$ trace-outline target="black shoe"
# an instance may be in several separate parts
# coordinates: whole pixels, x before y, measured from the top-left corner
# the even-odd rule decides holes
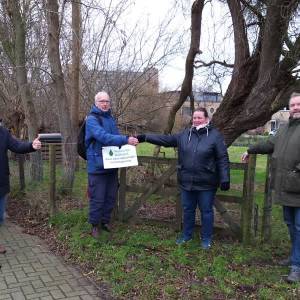
[[[102,230],[109,232],[111,232],[111,230],[109,224],[105,223],[101,223],[101,226]]]

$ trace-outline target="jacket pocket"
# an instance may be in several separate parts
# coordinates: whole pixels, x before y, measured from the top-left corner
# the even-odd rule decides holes
[[[284,180],[283,191],[291,193],[300,193],[300,172],[298,172],[294,170],[287,172],[285,178],[284,176]]]

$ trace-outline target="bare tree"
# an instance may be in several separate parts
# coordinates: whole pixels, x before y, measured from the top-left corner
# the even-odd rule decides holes
[[[72,87],[72,94],[73,92],[71,103],[71,113],[72,125],[77,134],[76,128],[78,128],[79,120],[79,114],[80,92],[79,84],[80,74],[80,68],[81,46],[81,22],[80,3],[73,0],[72,5]]]
[[[15,74],[19,94],[22,101],[22,105],[25,113],[25,119],[28,129],[28,135],[31,140],[35,138],[38,132],[38,126],[37,117],[32,97],[30,84],[27,77],[26,58],[26,21],[25,16],[29,8],[26,4],[21,8],[19,1],[13,0],[2,2],[3,13],[2,20],[0,24],[0,38],[2,43],[2,47],[13,68]],[[34,180],[42,180],[42,169],[41,156],[38,152],[31,155],[31,175]]]
[[[229,68],[231,75],[231,80],[221,105],[213,117],[213,124],[224,133],[228,146],[242,133],[249,129],[264,125],[269,120],[273,113],[286,106],[290,92],[300,89],[300,82],[298,77],[300,54],[300,34],[299,29],[296,25],[299,20],[299,7],[300,1],[292,0],[281,1],[277,0],[272,1],[248,0],[229,0],[222,1],[229,11],[233,30],[234,54],[234,63],[228,63],[226,59],[214,60],[209,62],[199,61],[195,64],[206,68],[218,66]],[[192,25],[192,35],[195,30]],[[195,1],[193,6],[199,2]]]
[[[54,87],[56,103],[59,110],[59,119],[60,127],[63,138],[63,161],[64,165],[63,188],[64,190],[71,189],[73,185],[75,168],[76,154],[77,156],[75,142],[76,142],[74,129],[71,125],[70,108],[65,87],[65,82],[61,64],[59,43],[60,41],[60,26],[58,6],[57,0],[48,0],[46,3],[48,30],[48,55]]]

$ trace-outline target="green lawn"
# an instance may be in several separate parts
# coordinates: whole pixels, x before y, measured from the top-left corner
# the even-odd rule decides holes
[[[287,256],[289,247],[286,227],[282,221],[281,207],[274,206],[272,221],[272,240],[268,243],[262,245],[258,236],[253,246],[244,247],[234,238],[223,230],[216,230],[214,244],[210,251],[200,250],[198,232],[193,240],[184,246],[176,246],[175,240],[178,233],[164,225],[132,224],[114,223],[112,234],[103,233],[98,241],[90,237],[90,227],[87,221],[87,209],[70,211],[58,214],[50,220],[51,225],[58,229],[60,241],[67,244],[75,261],[91,265],[93,274],[99,279],[109,283],[115,296],[125,299],[274,299],[299,299],[300,291],[298,285],[290,285],[284,282],[282,275],[288,273],[288,268],[276,266],[276,261]],[[263,192],[266,156],[257,156],[256,187],[255,199],[262,215]],[[82,170],[76,174],[74,198],[84,198],[86,187],[86,172]],[[232,169],[231,173],[233,190],[231,193],[240,193],[239,189],[242,182],[242,173]],[[245,148],[231,146],[229,150],[231,162],[238,162]],[[143,144],[138,147],[138,155],[152,155],[153,145]],[[174,149],[164,149],[167,157],[175,157]],[[36,186],[29,185],[29,189],[34,190]]]

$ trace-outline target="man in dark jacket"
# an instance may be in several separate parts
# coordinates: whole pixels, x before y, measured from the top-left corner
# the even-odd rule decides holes
[[[0,127],[0,226],[4,221],[7,194],[10,192],[9,177],[9,168],[7,152],[9,150],[16,153],[29,153],[41,148],[41,143],[37,137],[32,143],[28,142],[22,142],[16,139],[10,134],[8,130],[1,126]],[[4,246],[0,247],[0,252],[5,252]]]
[[[118,183],[118,169],[104,169],[103,163],[102,150],[102,146],[121,146],[127,144],[136,146],[138,144],[138,140],[134,137],[129,137],[124,135],[120,135],[114,119],[111,114],[111,105],[109,96],[104,90],[95,95],[95,102],[86,121],[86,134],[85,138],[87,150],[88,187],[90,200],[89,211],[89,223],[92,224],[92,236],[96,238],[99,236],[99,224],[103,230],[109,231],[109,223],[116,198]]]
[[[150,134],[142,135],[138,135],[139,142],[147,142],[166,147],[178,147],[178,182],[181,189],[181,199],[183,210],[183,219],[184,226],[182,236],[175,242],[180,245],[192,239],[195,223],[195,212],[198,205],[201,212],[201,247],[204,249],[210,249],[212,242],[213,226],[214,218],[213,207],[216,190],[220,186],[222,190],[228,190],[230,186],[229,165],[228,155],[222,134],[210,124],[207,111],[204,107],[195,110],[193,117],[193,126],[177,134],[169,135],[156,135]]]
[[[274,202],[283,206],[284,220],[288,227],[290,237],[292,246],[290,257],[286,260],[281,262],[281,264],[286,264],[291,266],[291,271],[287,278],[288,282],[295,282],[300,281],[300,93],[293,93],[290,98],[289,104],[290,114],[290,118],[288,124],[279,128],[276,135],[270,138],[265,142],[251,146],[242,157],[242,161],[247,160],[249,154],[253,153],[268,154],[272,154],[271,166],[272,170],[272,181],[271,185],[274,190]]]

